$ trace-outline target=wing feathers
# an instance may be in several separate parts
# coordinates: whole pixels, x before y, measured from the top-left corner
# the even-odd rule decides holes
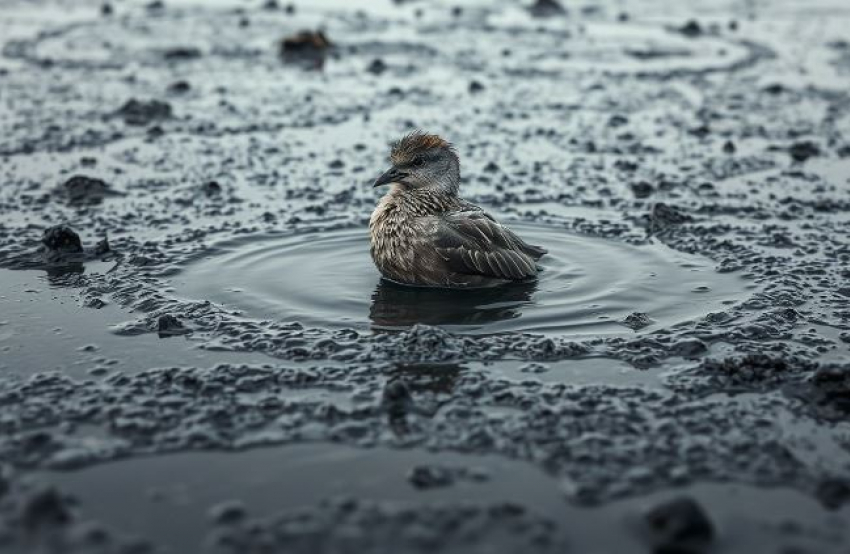
[[[476,275],[508,280],[521,280],[533,277],[539,272],[535,261],[544,254],[545,250],[528,244],[483,212],[479,211],[464,211],[445,215],[436,219],[434,242],[440,256],[445,260],[451,270],[461,274]]]

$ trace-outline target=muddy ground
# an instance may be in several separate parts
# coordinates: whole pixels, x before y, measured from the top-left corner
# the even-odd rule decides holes
[[[850,42],[846,2],[569,2],[303,2],[218,0],[108,1],[3,0],[0,23],[0,552],[850,552]],[[378,194],[369,183],[386,168],[387,142],[417,127],[452,139],[463,161],[463,193],[551,249],[539,284],[484,298],[417,296],[381,284],[368,259],[365,226]]]

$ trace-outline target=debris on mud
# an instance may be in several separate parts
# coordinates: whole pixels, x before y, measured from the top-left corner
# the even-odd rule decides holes
[[[702,27],[698,21],[692,19],[688,21],[680,27],[676,29],[679,33],[689,38],[695,38],[703,35],[704,31]]]
[[[90,177],[83,175],[74,175],[57,188],[57,193],[66,198],[69,203],[74,204],[97,204],[103,201],[105,197],[114,196],[118,196],[121,194],[114,190],[111,186],[101,179]]]
[[[647,314],[638,312],[633,312],[626,317],[622,322],[622,324],[636,331],[644,328],[650,325],[654,322]]]
[[[533,4],[528,7],[528,9],[532,16],[541,18],[558,16],[566,14],[566,10],[558,0],[535,0]]]
[[[795,143],[789,147],[788,151],[794,161],[802,163],[812,157],[819,156],[821,153],[820,147],[815,143],[811,141],[804,141]]]
[[[166,102],[158,100],[139,100],[134,98],[129,100],[116,111],[117,115],[122,118],[125,124],[132,126],[147,126],[153,123],[171,118],[172,116],[172,108],[170,104]]]
[[[281,57],[285,62],[296,63],[313,66],[320,69],[326,57],[334,45],[327,37],[323,31],[319,30],[314,31],[308,30],[303,30],[291,36],[284,37],[280,42],[279,52]]]
[[[160,338],[189,334],[193,331],[187,328],[179,319],[174,316],[169,314],[166,314],[159,317],[157,321],[157,332]]]
[[[696,554],[707,551],[716,536],[714,526],[702,507],[693,499],[688,497],[678,497],[660,504],[649,510],[644,516],[654,553],[685,553]]]

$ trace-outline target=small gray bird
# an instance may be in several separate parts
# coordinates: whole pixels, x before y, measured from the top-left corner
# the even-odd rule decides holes
[[[380,201],[370,219],[371,256],[384,278],[403,284],[433,287],[485,287],[532,279],[538,274],[537,260],[547,252],[543,248],[529,245],[483,210],[459,197],[460,168],[459,159],[452,145],[438,136],[417,131],[407,135],[392,145],[390,156],[392,167],[377,179],[374,186],[390,185],[390,190]]]

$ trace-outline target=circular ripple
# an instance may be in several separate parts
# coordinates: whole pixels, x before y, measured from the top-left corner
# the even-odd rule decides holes
[[[550,251],[541,261],[544,270],[537,282],[480,290],[448,290],[405,287],[381,279],[369,256],[368,234],[362,229],[245,238],[215,247],[213,254],[193,263],[177,279],[178,291],[191,298],[205,299],[243,310],[247,315],[323,328],[402,329],[419,323],[444,326],[450,330],[479,333],[514,331],[566,334],[595,334],[632,333],[618,322],[632,312],[645,312],[656,322],[647,329],[665,326],[719,310],[745,296],[745,282],[735,275],[715,273],[709,260],[673,251],[659,244],[638,245],[571,234],[560,228],[514,223],[510,226],[529,242],[545,246]]]

